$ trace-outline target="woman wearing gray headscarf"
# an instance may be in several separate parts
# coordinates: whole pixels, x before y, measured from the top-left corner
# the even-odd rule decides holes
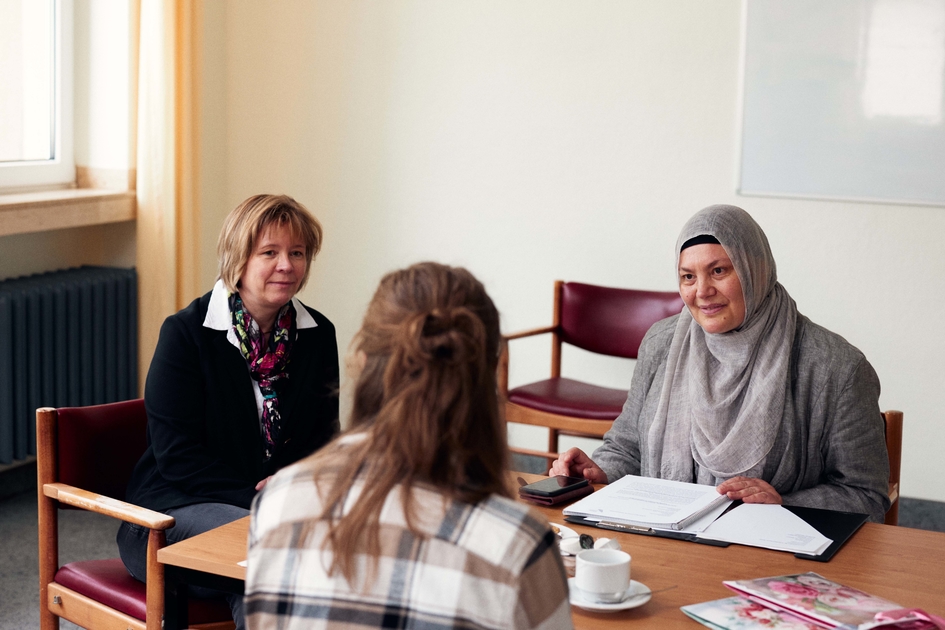
[[[888,507],[888,465],[883,422],[878,405],[880,387],[877,375],[862,353],[841,337],[817,325],[798,312],[793,300],[776,278],[776,267],[765,234],[747,212],[734,206],[715,205],[701,210],[686,223],[677,241],[676,252],[680,294],[686,306],[679,315],[658,322],[648,332],[641,345],[627,401],[622,412],[591,459],[578,449],[570,449],[555,461],[550,474],[580,474],[595,482],[608,482],[629,474],[717,485],[720,492],[746,502],[797,505],[867,513],[873,521],[881,522]]]

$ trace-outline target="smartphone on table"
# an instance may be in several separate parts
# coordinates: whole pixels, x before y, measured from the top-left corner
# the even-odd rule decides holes
[[[584,496],[592,492],[593,488],[586,478],[565,476],[555,476],[519,487],[519,496],[523,500],[544,505],[552,505]]]

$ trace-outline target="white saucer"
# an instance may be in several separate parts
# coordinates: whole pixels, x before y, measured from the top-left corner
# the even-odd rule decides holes
[[[561,524],[555,523],[549,523],[558,529],[560,534],[561,538],[567,538],[578,537],[579,535],[576,531],[569,527]]]
[[[588,601],[584,599],[582,594],[575,584],[575,578],[568,578],[571,605],[585,610],[599,612],[609,612],[629,609],[641,606],[651,600],[652,594],[649,588],[640,582],[632,580],[623,600],[615,603],[601,603]]]

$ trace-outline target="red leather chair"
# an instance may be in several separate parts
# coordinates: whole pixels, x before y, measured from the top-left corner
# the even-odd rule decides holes
[[[656,322],[681,311],[683,304],[678,292],[662,292],[612,288],[572,282],[555,281],[553,326],[505,336],[506,341],[547,333],[552,334],[551,378],[508,390],[508,348],[504,351],[499,370],[500,392],[505,395],[506,422],[548,427],[548,451],[512,447],[511,452],[544,457],[550,462],[557,457],[559,435],[602,437],[620,413],[627,396],[627,390],[602,387],[560,376],[562,342],[593,352],[611,356],[636,359],[640,343],[648,329]]]
[[[156,561],[157,550],[166,544],[164,531],[174,525],[174,518],[124,502],[125,489],[133,468],[146,447],[146,415],[142,399],[78,408],[41,408],[37,410],[37,453],[40,601],[41,630],[58,629],[60,617],[86,628],[125,628],[139,630],[161,630],[164,610],[163,566]],[[142,584],[130,576],[120,559],[81,561],[58,567],[58,509],[67,507],[85,509],[149,528],[147,584]],[[228,605],[223,599],[206,600],[192,599],[188,615],[196,627],[221,630],[234,627]]]

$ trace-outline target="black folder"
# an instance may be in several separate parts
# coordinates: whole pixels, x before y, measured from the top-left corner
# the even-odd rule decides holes
[[[691,533],[669,530],[661,530],[609,522],[601,522],[594,520],[589,520],[581,516],[566,515],[563,519],[569,523],[626,533],[675,539],[684,541],[713,546],[724,547],[730,546],[730,542],[702,539]]]
[[[825,562],[829,561],[842,546],[868,519],[868,514],[838,511],[817,508],[794,506],[782,506],[798,516],[833,542],[826,550],[819,555],[796,553],[795,558]]]
[[[818,555],[798,553],[794,554],[796,558],[824,562],[829,561],[842,546],[869,519],[866,514],[796,506],[782,506],[786,509],[795,514],[833,542],[825,551]],[[598,522],[589,520],[579,516],[565,516],[564,520],[570,523],[629,533],[675,539],[713,546],[726,547],[731,543],[699,538],[693,534],[680,532],[637,527],[628,525],[624,526],[614,523],[602,525]],[[736,501],[727,509],[731,509],[742,502]]]

